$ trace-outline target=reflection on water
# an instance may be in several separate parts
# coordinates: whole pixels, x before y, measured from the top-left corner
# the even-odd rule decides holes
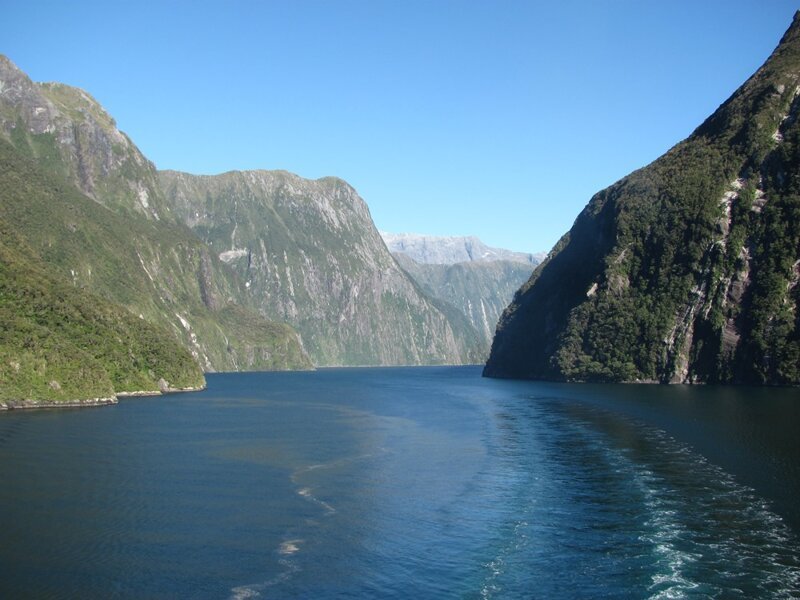
[[[208,392],[129,400],[111,408],[3,414],[0,424],[0,597],[240,598],[273,597],[621,597],[718,597],[789,596],[800,591],[798,488],[800,449],[793,432],[800,421],[798,390],[574,385],[485,380],[477,368],[414,368],[405,369],[335,369],[309,373],[210,375]]]

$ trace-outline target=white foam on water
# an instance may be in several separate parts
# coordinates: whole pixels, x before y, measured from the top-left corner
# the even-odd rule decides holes
[[[689,448],[658,429],[646,432],[659,456],[681,466],[682,471],[691,474],[692,480],[683,483],[690,485],[691,494],[686,496],[673,487],[670,481],[645,467],[635,465],[635,482],[642,492],[649,515],[645,525],[650,531],[639,538],[650,544],[656,561],[656,572],[651,576],[650,599],[681,598],[698,594],[708,597],[723,597],[738,594],[745,598],[748,594],[737,587],[742,579],[759,578],[759,583],[748,582],[762,594],[774,597],[794,597],[800,583],[800,567],[790,532],[781,518],[770,510],[769,504],[752,489],[739,483],[729,474]],[[716,562],[718,566],[714,583],[694,581],[689,573],[696,564],[703,566],[698,571],[708,571]],[[714,530],[714,523],[721,520],[726,525],[725,529]],[[702,522],[709,531],[697,531],[697,522]]]
[[[247,600],[253,598],[261,598],[266,590],[286,581],[301,569],[292,559],[299,552],[306,539],[293,538],[282,541],[277,550],[277,554],[282,557],[278,562],[284,567],[284,571],[272,579],[262,583],[243,585],[232,588],[230,600]],[[297,468],[290,477],[291,482],[298,485],[305,474],[324,469],[333,469],[355,461],[371,458],[374,454],[364,454],[350,457],[346,457],[325,463],[316,463]],[[303,486],[298,488],[296,493],[302,498],[317,505],[323,509],[325,516],[330,516],[337,512],[333,506],[315,496],[311,487]],[[313,520],[305,523],[313,523]]]
[[[232,589],[231,592],[230,600],[244,600],[252,598],[257,598],[261,596],[261,593],[253,587],[249,586],[240,586]]]
[[[326,502],[318,498],[312,493],[312,489],[308,487],[305,487],[298,490],[298,495],[315,504],[323,508],[325,512],[325,516],[329,516],[337,512],[333,506]]]
[[[697,588],[699,584],[691,580],[685,573],[687,566],[696,561],[698,556],[680,549],[678,544],[686,535],[686,527],[679,521],[677,511],[661,496],[664,492],[655,475],[648,469],[634,470],[634,481],[645,499],[644,503],[650,516],[644,525],[653,532],[641,535],[639,539],[650,544],[656,561],[656,571],[651,577],[651,585],[647,588],[653,594],[650,598],[683,598],[686,593]]]
[[[287,540],[281,543],[278,552],[282,555],[291,555],[299,551],[301,545],[305,540],[299,539],[293,539],[291,540]]]
[[[569,414],[605,435],[607,441],[603,441],[608,467],[633,485],[637,503],[642,509],[638,540],[648,549],[646,554],[631,557],[650,579],[645,595],[651,598],[718,597],[800,597],[800,557],[796,537],[783,521],[753,489],[738,482],[733,476],[663,430],[634,421],[623,422],[616,414],[607,422],[602,414],[583,414],[577,412]],[[610,438],[605,431],[609,421],[615,429]],[[631,430],[618,433],[621,426]]]
[[[261,598],[265,591],[290,579],[294,574],[300,570],[298,566],[289,560],[283,558],[277,562],[285,569],[275,577],[263,583],[243,585],[232,588],[229,600],[246,600],[254,598]],[[294,540],[300,542],[303,540]]]
[[[307,473],[323,469],[332,469],[341,467],[351,463],[375,457],[376,453],[367,453],[358,455],[342,457],[338,459],[323,463],[316,463],[298,468],[295,470],[291,477],[292,482],[297,483],[297,479]],[[384,453],[388,450],[381,448],[379,453]]]

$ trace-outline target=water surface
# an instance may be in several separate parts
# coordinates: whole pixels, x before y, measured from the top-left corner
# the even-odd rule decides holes
[[[110,408],[7,413],[0,418],[0,597],[148,598],[417,597],[427,598],[604,597],[792,597],[800,594],[800,524],[797,426],[800,421],[799,390],[713,387],[596,386],[486,380],[475,367],[336,369],[307,373],[262,373],[211,375],[207,392],[125,400]]]

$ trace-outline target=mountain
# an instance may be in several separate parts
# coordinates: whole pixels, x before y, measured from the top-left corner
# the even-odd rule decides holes
[[[397,264],[378,235],[366,204],[349,184],[334,177],[310,180],[282,171],[231,172],[213,176],[200,176],[166,170],[159,174],[169,209],[244,280],[250,297],[260,312],[272,320],[287,322],[299,332],[308,351],[316,365],[383,365],[479,362],[478,335],[461,315],[453,314],[426,296]]]
[[[116,402],[116,394],[166,391],[172,389],[199,389],[205,385],[202,372],[190,353],[180,345],[174,337],[136,317],[124,309],[75,287],[71,282],[50,272],[7,222],[0,220],[0,369],[0,410],[17,407],[102,404]]]
[[[489,376],[576,380],[800,384],[800,120],[800,12],[767,62],[689,137],[660,158],[595,195],[567,233],[519,291],[502,317],[484,373]]]
[[[428,295],[451,305],[465,316],[481,337],[484,356],[488,355],[497,323],[502,312],[511,301],[516,290],[529,278],[534,267],[531,263],[505,260],[462,262],[451,264],[421,264],[402,252],[397,252],[392,254],[398,263],[420,286]]]
[[[241,285],[233,274],[223,273],[224,265],[214,265],[214,257],[186,228],[114,212],[82,194],[65,180],[44,171],[37,162],[21,155],[5,140],[0,139],[0,219],[11,225],[18,236],[39,255],[49,271],[69,280],[72,284],[125,307],[131,312],[164,329],[188,348],[205,370],[230,370],[238,368],[297,368],[310,366],[295,333],[286,326],[267,322],[255,313],[235,304],[231,299]]]
[[[479,335],[459,311],[426,295],[398,266],[379,237],[363,200],[346,183],[331,177],[313,183],[287,173],[256,172],[207,178],[159,173],[87,92],[61,84],[36,84],[4,57],[0,59],[0,144],[1,157],[12,165],[0,174],[0,184],[12,191],[0,213],[52,270],[77,286],[121,305],[180,339],[205,370],[310,368],[312,358],[318,365],[460,363],[481,361]]]
[[[450,264],[472,262],[488,262],[500,260],[506,260],[536,266],[544,258],[544,254],[531,254],[511,251],[487,246],[478,238],[474,236],[452,237],[424,235],[408,233],[399,233],[379,232],[390,251],[394,253],[402,253],[408,256],[418,263],[425,264]]]
[[[296,333],[290,327],[263,319],[254,308],[240,301],[248,296],[243,282],[182,224],[171,215],[160,188],[157,172],[153,166],[115,125],[113,119],[84,91],[64,85],[34,83],[5,57],[0,58],[0,187],[3,193],[0,216],[41,259],[47,270],[98,296],[122,306],[165,331],[189,349],[204,370],[311,368],[310,362]]]

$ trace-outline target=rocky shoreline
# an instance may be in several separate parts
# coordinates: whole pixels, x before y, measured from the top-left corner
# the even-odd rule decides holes
[[[118,398],[158,396],[172,393],[191,392],[206,390],[206,385],[177,388],[166,386],[156,390],[143,390],[124,392],[119,392],[110,397],[60,401],[56,400],[32,400],[28,399],[18,400],[0,400],[0,411],[60,408],[78,408],[104,406],[118,404]]]
[[[201,386],[191,386],[178,388],[176,387],[165,386],[155,390],[144,390],[121,392],[116,393],[117,398],[136,397],[143,397],[156,396],[174,393],[189,392],[202,391],[206,389],[205,385]]]
[[[0,400],[0,411],[11,410],[23,410],[47,408],[76,408],[102,406],[116,404],[118,401],[116,396],[110,397],[75,400],[62,401],[52,400]]]

